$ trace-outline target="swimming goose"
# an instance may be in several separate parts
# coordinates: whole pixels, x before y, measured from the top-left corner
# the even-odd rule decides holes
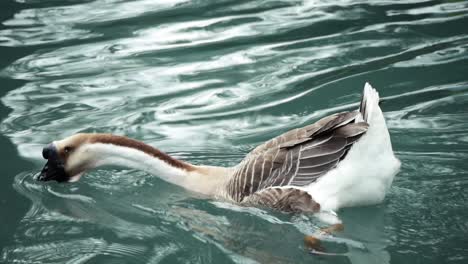
[[[106,134],[77,134],[61,140],[53,142],[44,148],[42,154],[48,161],[38,177],[40,181],[76,182],[86,171],[105,165],[116,165],[143,170],[156,175],[167,181],[193,191],[205,194],[215,198],[225,199],[241,205],[269,207],[284,211],[333,212],[344,207],[374,204],[382,201],[400,167],[400,161],[394,156],[389,134],[379,103],[379,96],[376,90],[366,83],[358,110],[333,114],[305,127],[294,129],[268,141],[252,150],[238,165],[230,168],[194,165],[174,158],[147,144],[121,136]]]

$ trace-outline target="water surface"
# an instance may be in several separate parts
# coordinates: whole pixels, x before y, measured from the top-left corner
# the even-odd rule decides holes
[[[468,22],[468,1],[297,1],[81,0],[3,0],[0,4],[0,79],[2,83],[0,113],[0,145],[2,149],[0,261],[7,263],[380,263],[466,263],[468,259],[468,191]],[[310,254],[302,243],[303,235],[315,231],[324,224],[308,215],[291,215],[251,208],[242,208],[204,198],[142,172],[115,168],[90,172],[80,182],[72,184],[40,183],[32,179],[43,164],[40,156],[42,145],[78,132],[109,132],[142,140],[174,156],[194,163],[221,166],[235,165],[253,147],[285,131],[311,123],[328,114],[356,108],[366,80],[378,89],[396,153],[403,166],[383,204],[339,211],[346,229],[323,244],[328,251],[339,256],[318,256]]]

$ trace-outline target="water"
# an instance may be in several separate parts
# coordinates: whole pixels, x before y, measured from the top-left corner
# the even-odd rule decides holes
[[[467,263],[468,259],[468,172],[468,1],[297,1],[81,0],[2,0],[0,4],[0,97],[0,144],[2,151],[0,186],[1,221],[0,228],[0,262],[9,263],[382,263]],[[303,234],[316,231],[322,224],[311,216],[286,214],[251,208],[242,208],[207,199],[139,171],[116,169],[92,171],[75,184],[40,183],[31,179],[43,164],[40,155],[42,145],[77,132],[109,132],[140,139],[177,157],[195,163],[224,166],[235,165],[253,147],[287,130],[307,124],[333,112],[356,108],[364,81],[370,81],[379,91],[384,100],[382,104],[397,155],[402,160],[402,167],[384,204],[339,211],[346,229],[323,243],[328,251],[339,256],[318,256],[310,254],[302,243]]]

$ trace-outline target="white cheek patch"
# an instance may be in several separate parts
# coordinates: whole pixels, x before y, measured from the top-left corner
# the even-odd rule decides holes
[[[79,181],[79,180],[83,174],[84,173],[80,173],[76,175],[69,178],[68,182],[71,183]]]

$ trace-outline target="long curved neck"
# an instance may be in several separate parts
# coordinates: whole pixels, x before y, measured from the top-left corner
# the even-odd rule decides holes
[[[89,151],[95,155],[95,167],[99,167],[107,165],[112,165],[119,166],[141,170],[156,175],[169,182],[176,184],[180,183],[184,179],[189,176],[191,171],[195,170],[195,166],[185,163],[183,167],[171,165],[168,161],[159,157],[148,154],[138,149],[110,144],[96,143],[88,147]]]
[[[94,161],[94,167],[98,167],[106,165],[113,165],[120,166],[142,170],[155,175],[169,182],[183,187],[189,190],[209,195],[215,195],[217,190],[222,186],[229,173],[229,169],[220,167],[200,166],[196,166],[176,159],[150,146],[138,141],[122,137],[114,136],[109,137],[99,138],[87,146],[87,152],[91,154]]]

